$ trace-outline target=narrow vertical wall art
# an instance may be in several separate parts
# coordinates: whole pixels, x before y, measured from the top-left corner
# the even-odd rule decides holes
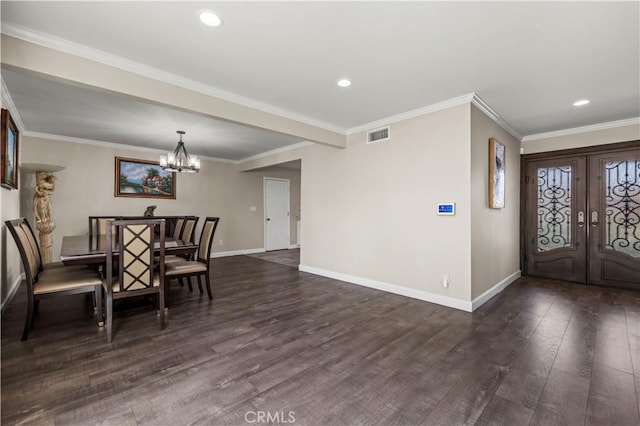
[[[497,209],[505,207],[505,146],[494,138],[490,138],[489,143],[489,207]]]

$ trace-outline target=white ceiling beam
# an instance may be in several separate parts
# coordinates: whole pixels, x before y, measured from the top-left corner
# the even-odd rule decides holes
[[[233,102],[167,83],[114,67],[2,34],[2,65],[10,68],[35,73],[47,78],[57,79],[76,85],[89,87],[134,98],[141,101],[173,108],[231,122],[237,124],[266,130],[293,136],[332,147],[346,148],[346,135],[271,113],[255,109]]]

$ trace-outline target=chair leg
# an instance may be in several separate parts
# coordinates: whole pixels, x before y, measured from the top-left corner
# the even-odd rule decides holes
[[[203,292],[201,280],[201,276],[199,274],[197,277],[199,291],[202,296]]]
[[[165,310],[165,295],[164,288],[161,288],[158,293],[159,305],[159,309],[161,324],[161,329],[163,329],[166,327]]]
[[[188,286],[190,292],[194,290],[193,289],[191,281],[191,277],[186,277],[187,282]]]
[[[102,301],[102,287],[103,286],[99,285],[95,287],[94,295],[97,311],[98,322],[98,326],[100,327],[104,326],[104,321]]]
[[[33,306],[34,302],[33,298],[33,294],[29,294],[28,297],[27,306],[27,310],[25,324],[21,340],[23,341],[27,340],[31,324],[32,324],[33,316]]]
[[[33,312],[32,312],[30,328],[33,328],[34,326],[36,316],[37,317],[39,309],[39,306],[40,300],[35,299],[34,301],[33,308]]]
[[[112,295],[107,292],[106,301],[106,339],[108,343],[112,341],[112,332],[113,310],[113,300]]]
[[[212,291],[211,287],[210,280],[209,272],[207,271],[205,274],[205,278],[207,291],[209,300],[212,300]]]

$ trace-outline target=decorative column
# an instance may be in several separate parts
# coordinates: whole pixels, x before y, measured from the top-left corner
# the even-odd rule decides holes
[[[44,164],[32,164],[28,163],[22,165],[22,170],[35,171],[36,183],[34,190],[33,203],[33,213],[35,222],[35,226],[39,233],[39,241],[43,264],[51,263],[51,259],[52,233],[55,228],[55,223],[53,219],[51,197],[55,189],[55,182],[56,178],[53,173],[64,169],[64,167]]]

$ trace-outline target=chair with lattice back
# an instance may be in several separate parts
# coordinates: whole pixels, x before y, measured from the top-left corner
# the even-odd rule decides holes
[[[117,241],[117,258],[111,250],[107,250],[107,265],[113,265],[106,268],[107,272],[103,285],[106,296],[106,338],[108,343],[112,340],[113,328],[113,300],[137,296],[157,294],[161,328],[165,329],[164,269],[165,233],[165,219],[140,219],[138,220],[118,220],[110,221],[111,226],[107,226],[106,247],[113,247],[114,241]],[[156,226],[160,231],[158,235],[153,231]],[[114,262],[118,263],[114,269]],[[154,256],[154,252],[160,255]]]

